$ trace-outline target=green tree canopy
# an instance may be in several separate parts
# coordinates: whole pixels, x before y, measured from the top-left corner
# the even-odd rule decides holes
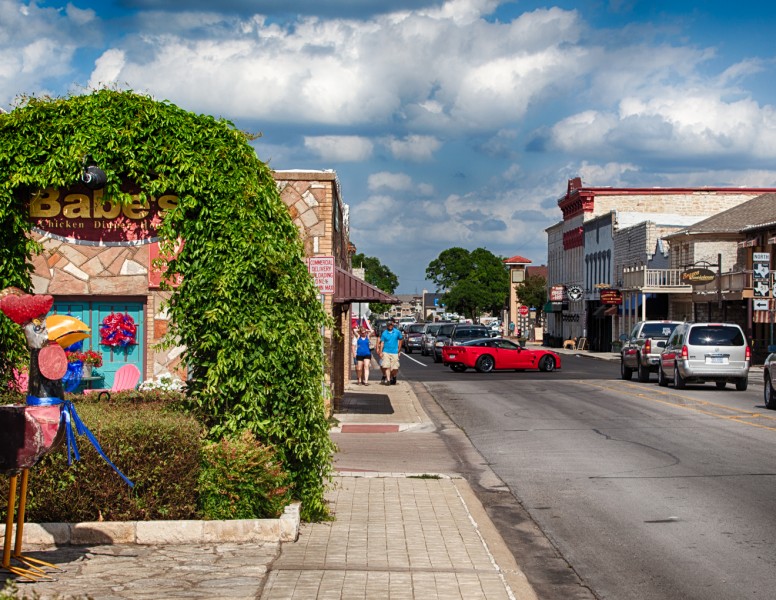
[[[295,496],[302,500],[303,517],[313,519],[327,515],[323,494],[331,469],[332,447],[322,398],[323,366],[319,330],[328,321],[304,262],[302,245],[268,167],[257,158],[247,136],[230,122],[184,111],[174,105],[130,92],[104,90],[65,99],[27,98],[11,113],[0,115],[0,289],[12,285],[31,290],[30,259],[37,246],[29,239],[30,227],[26,205],[30,192],[49,187],[62,188],[79,181],[84,157],[89,154],[109,177],[103,198],[126,204],[131,198],[119,188],[124,180],[136,183],[145,195],[177,194],[177,208],[167,211],[159,229],[163,252],[170,252],[178,238],[186,241],[178,255],[168,263],[167,277],[180,279],[180,285],[171,290],[169,342],[186,346],[183,357],[192,377],[189,388],[190,407],[203,416],[212,438],[248,430],[277,449],[286,469],[294,475]],[[0,314],[0,377],[9,379],[12,362],[27,353],[17,327]]]
[[[548,296],[547,291],[547,282],[544,276],[538,275],[528,275],[523,282],[515,286],[517,296],[521,303],[530,307],[535,307],[537,311],[537,318],[540,316],[547,301]]]
[[[470,252],[463,248],[455,247],[443,251],[438,257],[429,264],[426,270],[426,277],[436,283],[438,291],[444,291],[443,301],[448,309],[465,315],[475,320],[483,311],[496,312],[502,310],[509,294],[509,276],[501,258],[482,248]]]
[[[393,294],[399,283],[397,276],[386,266],[382,264],[378,258],[366,256],[361,252],[352,256],[351,265],[354,267],[362,267],[365,271],[365,281],[387,293]],[[380,314],[385,312],[389,309],[390,305],[381,303],[369,303],[370,310],[374,313]]]

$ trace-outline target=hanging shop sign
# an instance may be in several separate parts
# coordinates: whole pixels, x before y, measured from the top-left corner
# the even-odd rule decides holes
[[[123,190],[131,195],[132,203],[125,205],[120,205],[104,196],[104,189],[92,190],[81,182],[66,189],[47,188],[34,193],[29,200],[29,217],[35,231],[72,244],[118,246],[147,244],[156,241],[157,228],[160,224],[164,211],[172,209],[177,205],[178,195],[166,194],[158,198],[150,197],[143,199],[137,186],[126,184]]]
[[[575,301],[579,300],[583,298],[584,292],[583,288],[577,285],[573,285],[571,286],[567,286],[566,291],[569,299]]]
[[[601,289],[599,295],[601,304],[616,305],[622,305],[622,295],[620,290],[609,288],[611,289]]]
[[[715,280],[717,275],[714,271],[706,268],[692,268],[681,273],[681,279],[682,283],[694,286],[705,285]]]
[[[564,299],[564,285],[553,285],[550,289],[550,300],[553,302],[562,302]]]

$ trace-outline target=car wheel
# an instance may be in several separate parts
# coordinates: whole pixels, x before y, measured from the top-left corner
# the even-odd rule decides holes
[[[450,366],[453,371],[459,373],[467,371],[467,367],[461,364],[451,364]]]
[[[662,387],[667,387],[668,383],[667,377],[666,376],[662,368],[662,365],[658,365],[658,385]]]
[[[717,389],[725,389],[726,387],[726,383],[728,382],[722,381],[716,381],[715,384]]]
[[[735,384],[737,392],[738,391],[746,391],[748,386],[748,379],[747,377],[743,377],[739,379],[738,379]]]
[[[408,347],[406,348],[405,349],[405,353],[408,354],[412,354],[412,349]]]
[[[624,380],[631,380],[633,372],[633,369],[626,366],[622,357],[621,358],[621,378]]]
[[[438,357],[435,351],[433,358],[434,362],[437,363],[441,362],[441,357]]]
[[[683,389],[686,387],[686,383],[679,370],[678,365],[675,365],[674,370],[674,387],[677,389]]]
[[[540,371],[551,372],[555,370],[556,363],[554,357],[549,355],[545,355],[539,362],[538,366]]]
[[[640,357],[638,360],[638,369],[637,373],[638,381],[644,383],[649,382],[650,376],[650,372],[648,368],[644,367],[642,363]]]
[[[776,390],[774,390],[773,384],[768,374],[766,374],[764,384],[764,401],[766,408],[772,410],[776,409]]]
[[[482,355],[477,361],[475,367],[478,372],[484,373],[488,373],[492,371],[495,366],[495,362],[492,356],[488,355]]]

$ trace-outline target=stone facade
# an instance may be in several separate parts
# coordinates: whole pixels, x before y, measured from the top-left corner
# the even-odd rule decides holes
[[[273,175],[280,191],[280,197],[288,208],[292,220],[297,227],[303,243],[305,257],[333,256],[336,267],[350,272],[351,247],[349,241],[348,209],[342,202],[336,173],[329,171],[274,171]],[[334,321],[333,329],[324,332],[324,350],[327,362],[326,376],[331,398],[337,401],[344,392],[345,381],[350,377],[351,354],[350,304],[335,303],[331,295],[324,295],[324,308]]]
[[[167,329],[168,319],[161,306],[169,294],[154,288],[149,279],[153,243],[128,246],[108,246],[76,244],[38,232],[31,236],[42,244],[43,252],[32,259],[33,270],[32,279],[34,294],[52,294],[58,302],[63,301],[111,304],[128,302],[142,306],[142,313],[136,322],[145,337],[136,341],[142,346],[140,368],[143,379],[150,379],[162,374],[174,373],[185,379],[185,371],[180,364],[181,347],[160,351],[153,351],[153,345],[159,342]],[[92,340],[91,348],[104,352],[114,352],[98,346]],[[88,322],[93,332],[98,330],[100,322]],[[109,377],[102,383],[109,386],[113,382]]]

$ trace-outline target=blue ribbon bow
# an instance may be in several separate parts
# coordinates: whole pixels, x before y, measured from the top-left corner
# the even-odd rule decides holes
[[[42,398],[36,396],[28,395],[26,401],[28,406],[48,406],[63,405],[61,419],[65,421],[68,465],[72,464],[73,457],[77,462],[80,458],[76,441],[76,435],[85,435],[100,455],[130,487],[134,489],[134,483],[125,476],[105,454],[94,435],[78,416],[73,402],[54,397]]]

